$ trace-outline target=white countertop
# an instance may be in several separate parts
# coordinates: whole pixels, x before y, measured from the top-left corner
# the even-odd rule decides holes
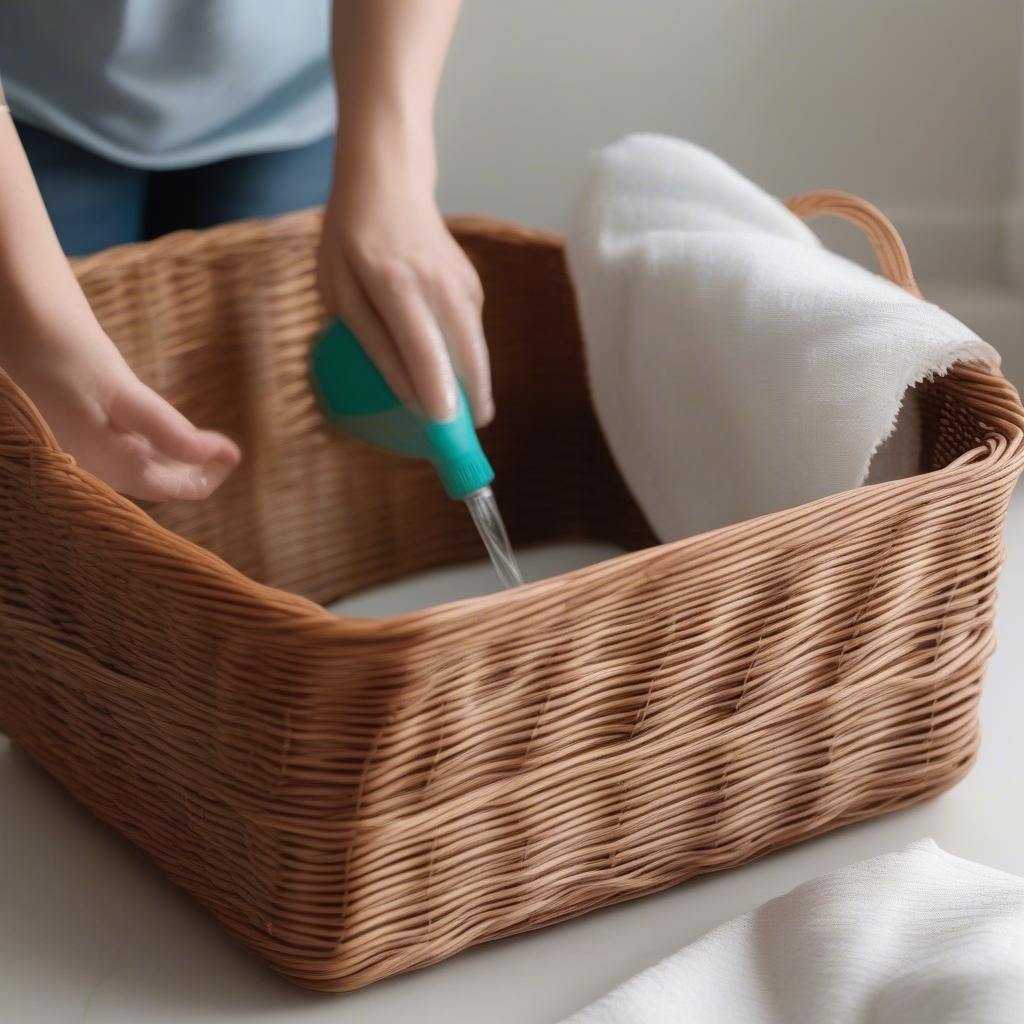
[[[697,879],[669,891],[533,933],[470,950],[441,965],[345,995],[325,996],[293,988],[235,945],[208,914],[168,882],[134,848],[92,817],[4,740],[0,740],[0,1024],[62,1024],[85,1021],[106,1024],[209,1024],[216,1022],[415,1024],[551,1024],[713,927],[814,876],[929,835],[951,853],[1024,875],[1024,818],[1019,809],[1024,774],[1024,688],[1020,682],[1024,635],[1024,498],[1013,504],[1007,539],[1010,554],[1001,581],[998,650],[990,664],[982,706],[984,736],[979,761],[967,779],[951,791],[924,805],[835,832],[734,870]],[[490,587],[489,566],[445,575],[349,602],[347,608],[369,614],[422,603],[425,593],[440,600]],[[528,578],[597,559],[602,549],[578,547],[537,553],[523,560]]]

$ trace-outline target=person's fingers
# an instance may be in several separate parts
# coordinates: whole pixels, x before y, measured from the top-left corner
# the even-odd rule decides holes
[[[446,296],[439,304],[441,308],[439,318],[457,373],[465,388],[476,426],[484,426],[493,419],[494,413],[489,356],[483,329],[479,306],[463,293]]]
[[[123,492],[139,499],[155,501],[180,500],[200,500],[210,496],[230,473],[231,468],[222,462],[212,462],[202,466],[191,465],[179,462],[154,459],[143,466],[138,476]]]
[[[332,310],[350,329],[391,388],[397,398],[404,404],[413,405],[416,400],[416,391],[397,346],[363,291],[356,283],[341,290],[342,294]]]
[[[165,461],[155,457],[146,464],[136,485],[144,494],[132,495],[138,497],[149,496],[150,500],[201,500],[211,495],[231,472],[231,467],[220,461],[212,461],[202,465],[191,465],[171,460]]]
[[[120,431],[140,434],[171,459],[198,466],[213,461],[224,463],[230,468],[237,464],[241,458],[239,449],[230,439],[214,431],[199,430],[182,414],[148,387],[136,381],[118,390],[111,404],[110,415],[114,427]]]
[[[365,284],[368,295],[396,345],[420,402],[428,416],[437,421],[450,421],[457,412],[457,386],[450,356],[437,320],[427,303],[412,272],[367,273]]]
[[[178,462],[165,462],[154,459],[143,464],[137,477],[132,484],[131,496],[154,501],[162,501],[205,497],[210,491],[209,485],[202,467]]]
[[[144,500],[157,501],[180,500],[200,500],[208,497],[222,484],[233,468],[222,461],[213,461],[199,465],[164,459],[154,452],[139,456],[131,470],[117,489],[128,496]]]
[[[82,454],[79,465],[99,476],[118,492],[134,498],[151,501],[204,498],[209,495],[231,471],[232,467],[223,461],[215,461],[204,464],[185,463],[162,454],[141,433],[107,430],[98,444],[90,445]]]

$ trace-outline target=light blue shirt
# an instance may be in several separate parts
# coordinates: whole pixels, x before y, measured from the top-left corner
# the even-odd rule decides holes
[[[238,155],[294,148],[320,140],[335,130],[335,98],[329,58],[329,0],[0,0],[0,74],[13,116],[122,164],[151,170],[204,164]]]

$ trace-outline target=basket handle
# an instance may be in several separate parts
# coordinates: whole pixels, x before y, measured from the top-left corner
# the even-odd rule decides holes
[[[820,190],[801,194],[785,200],[785,205],[796,215],[804,219],[825,215],[837,216],[858,226],[867,236],[873,248],[884,276],[919,298],[923,297],[914,277],[906,247],[893,224],[880,210],[868,201],[849,193],[831,190]]]

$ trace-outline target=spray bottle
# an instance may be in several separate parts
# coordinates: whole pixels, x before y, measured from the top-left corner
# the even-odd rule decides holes
[[[458,407],[454,419],[444,422],[433,421],[401,404],[348,326],[336,320],[315,343],[311,355],[311,381],[329,423],[370,445],[395,453],[431,461],[449,497],[465,502],[503,586],[517,586],[523,582],[490,486],[495,474],[480,445],[461,384],[457,387]]]

